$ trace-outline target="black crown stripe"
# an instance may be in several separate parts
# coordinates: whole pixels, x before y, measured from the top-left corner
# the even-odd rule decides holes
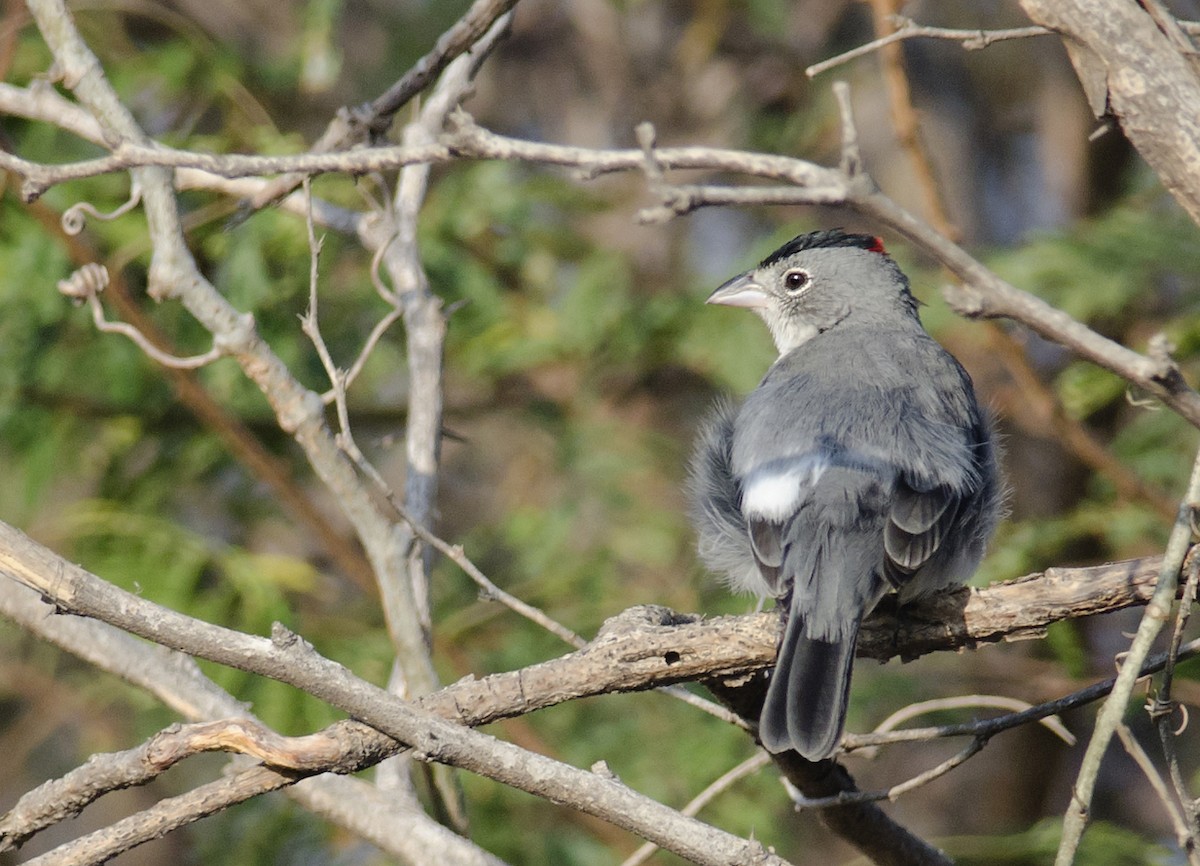
[[[851,247],[879,253],[885,253],[882,242],[878,237],[862,234],[847,233],[843,229],[837,228],[800,235],[789,241],[769,255],[760,263],[759,267],[767,267],[776,263],[782,259],[802,251],[821,248],[840,248]]]

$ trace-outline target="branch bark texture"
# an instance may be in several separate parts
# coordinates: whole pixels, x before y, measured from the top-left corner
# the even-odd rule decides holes
[[[1031,19],[1059,33],[1098,117],[1109,112],[1117,118],[1126,136],[1193,220],[1200,225],[1200,79],[1188,57],[1157,24],[1144,5],[1108,0],[1021,0],[1021,5]]]

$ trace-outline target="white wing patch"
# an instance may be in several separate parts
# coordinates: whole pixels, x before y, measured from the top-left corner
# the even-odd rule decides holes
[[[773,521],[781,521],[793,514],[805,497],[806,491],[817,484],[821,476],[830,464],[828,457],[822,454],[805,454],[788,461],[774,461],[770,464],[750,471],[743,480],[742,512],[747,516]]]

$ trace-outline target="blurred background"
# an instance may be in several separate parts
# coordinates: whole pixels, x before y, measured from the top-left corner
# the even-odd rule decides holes
[[[846,211],[811,208],[705,210],[664,225],[638,225],[635,212],[652,202],[640,175],[581,182],[567,173],[518,164],[465,163],[434,169],[419,242],[433,289],[452,307],[446,361],[446,412],[437,533],[464,548],[495,582],[586,636],[622,608],[645,602],[712,614],[751,611],[755,600],[731,596],[697,565],[681,490],[695,429],[715,398],[752,389],[775,353],[758,319],[701,303],[714,287],[799,232],[834,226],[879,232]],[[891,197],[951,234],[1002,276],[1135,350],[1165,331],[1191,383],[1200,382],[1200,237],[1114,128],[1100,134],[1057,39],[1042,36],[969,51],[952,42],[908,40],[892,59],[875,53],[808,80],[805,67],[873,39],[892,5],[821,0],[521,0],[511,36],[485,66],[467,108],[482,125],[513,136],[598,148],[634,146],[634,125],[651,120],[661,143],[758,149],[836,165],[841,134],[829,84],[849,80],[868,170]],[[127,196],[128,178],[116,175],[56,188],[31,206],[20,203],[16,179],[0,177],[0,517],[112,582],[204,619],[263,634],[278,619],[369,680],[385,682],[392,657],[376,598],[338,511],[232,360],[187,377],[168,376],[123,338],[96,333],[87,311],[64,302],[53,283],[86,261],[103,261],[119,279],[106,296],[110,317],[148,317],[183,352],[204,351],[209,341],[179,307],[144,298],[147,241],[140,213],[65,237],[60,214],[79,199],[110,210]],[[290,153],[306,149],[338,107],[368,101],[402,74],[468,4],[411,0],[86,0],[71,7],[114,84],[151,136],[195,150]],[[1011,510],[976,581],[1161,552],[1197,443],[1195,431],[1106,373],[1015,326],[957,320],[939,298],[946,274],[885,234],[923,302],[925,324],[967,366],[1004,435]],[[0,621],[0,808],[98,751],[128,748],[175,718],[150,698]],[[1081,753],[1033,726],[1002,735],[963,767],[889,806],[894,816],[968,865],[1048,863]],[[582,767],[602,759],[630,786],[678,807],[753,750],[748,737],[669,698],[652,693],[580,701],[494,726],[493,734]],[[1139,613],[1055,625],[1045,639],[858,669],[848,727],[863,732],[912,700],[982,692],[1041,702],[1107,676]],[[206,272],[310,388],[327,388],[318,357],[297,325],[307,303],[309,259],[302,220],[274,209],[231,224],[237,201],[196,191],[183,195],[190,241]],[[373,864],[383,857],[275,795],[259,799],[117,859],[119,863]],[[474,838],[511,863],[610,864],[638,846],[626,832],[476,777],[463,776]],[[435,567],[433,652],[443,681],[513,669],[566,652],[566,646],[478,593],[454,565]],[[1081,864],[1180,863],[1163,809],[1129,760],[1114,750],[1105,767]],[[738,784],[700,814],[706,821],[773,846],[798,865],[850,862],[854,852],[792,806],[771,768]],[[394,327],[349,395],[356,439],[391,481],[402,485],[406,382],[402,332]],[[336,359],[347,365],[383,311],[368,278],[369,258],[354,240],[329,233],[322,257],[321,327]],[[192,760],[146,789],[113,795],[1,863],[14,863],[213,774],[220,758]],[[276,683],[208,665],[205,669],[282,732],[305,733],[337,717],[329,708]],[[891,786],[950,756],[959,742],[902,746],[846,762],[864,789]],[[44,74],[50,60],[22,5],[9,2],[0,25],[0,73],[17,85]],[[925,24],[986,30],[1027,24],[1014,1],[912,3],[899,10]],[[43,124],[0,116],[0,147],[52,163],[98,154],[97,149]],[[315,194],[357,209],[377,190],[367,181],[319,177]],[[1179,742],[1189,782],[1200,765],[1200,742],[1190,728]],[[1091,709],[1064,719],[1086,743]],[[1157,739],[1140,713],[1136,728],[1152,750]],[[260,449],[267,469],[229,443]],[[1176,696],[1195,701],[1200,691],[1185,679]],[[964,711],[922,721],[967,720]]]

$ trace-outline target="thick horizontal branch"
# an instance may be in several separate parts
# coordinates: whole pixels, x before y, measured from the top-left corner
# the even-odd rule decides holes
[[[68,845],[54,853],[69,862],[83,851],[116,853],[211,813],[318,773],[353,773],[401,750],[401,744],[359,722],[342,721],[308,737],[281,737],[249,719],[171,728],[129,752],[95,756],[82,767],[23,796],[0,820],[0,850],[7,850],[52,823],[77,812],[105,792],[147,782],[175,762],[198,751],[217,749],[255,756],[271,768],[241,773],[235,783],[209,785],[190,796],[169,801],[88,837],[86,846]],[[1049,703],[994,718],[963,724],[861,735],[849,734],[843,746],[849,750],[883,744],[948,736],[970,736],[979,744],[1000,732],[1101,698],[1113,687],[1110,679]],[[446,718],[478,724],[530,710],[522,692],[495,686],[511,675],[502,674],[479,681],[463,680],[419,703]],[[1063,570],[1047,576],[1033,576],[995,588],[1005,592],[1016,586],[1048,581],[1054,587],[1048,595],[1049,610],[1082,595],[1093,578],[1101,587],[1115,584],[1121,570],[1108,568]],[[840,821],[873,816],[866,804],[887,796],[889,792],[859,792],[830,784],[829,779],[784,763],[794,783],[814,797],[824,793],[827,801],[840,805],[855,804],[855,809],[838,811]],[[658,628],[679,629],[692,621],[670,624],[675,618],[662,608],[635,608],[610,621],[597,643],[623,643]],[[614,684],[598,683],[591,672],[598,660],[602,671],[610,666],[611,653],[592,658],[590,649],[555,661],[563,683],[587,683],[595,690],[617,690]],[[1132,578],[1133,598],[1146,592],[1145,569],[1136,566],[1123,572]],[[1117,590],[1083,605],[1106,609],[1128,596]],[[19,620],[35,631],[60,620],[24,617]],[[995,611],[1012,610],[1012,600],[1001,597]],[[463,707],[493,701],[490,710]],[[1163,658],[1150,662],[1149,669],[1161,668]],[[999,613],[997,623],[1010,619],[1010,613]],[[1198,647],[1188,645],[1183,654],[1192,655]],[[558,688],[558,701],[571,690]],[[876,631],[885,630],[887,623],[876,623]]]
[[[364,780],[330,774],[364,768],[399,749],[401,745],[358,722],[340,722],[318,733],[339,743],[334,760],[309,769],[322,775],[287,788],[291,796],[307,808],[379,847],[402,863],[425,863],[430,850],[436,850],[447,866],[502,866],[499,860],[391,794],[386,795]],[[48,608],[28,588],[8,580],[0,580],[0,614],[33,634],[149,692],[186,719],[215,721],[244,718],[246,707],[203,675],[192,658],[146,642],[95,619],[47,615]],[[107,764],[94,773],[78,774],[75,782],[64,787],[56,779],[24,795],[0,820],[0,852],[6,851],[128,780],[110,773]],[[289,785],[306,774],[289,768],[255,776],[260,786],[241,784],[226,791],[245,800],[277,788],[280,780]],[[141,831],[123,834],[123,843],[130,848],[159,835],[158,826],[139,825]],[[223,808],[239,801],[231,795],[218,800],[202,800],[200,806]],[[313,745],[313,738],[283,738],[287,747]],[[283,767],[298,767],[297,761],[285,760]],[[362,759],[361,767],[352,766],[356,756]]]
[[[762,669],[774,663],[779,621],[774,613],[704,619],[643,605],[610,620],[595,639],[582,650],[523,669],[455,683],[418,701],[423,710],[473,726],[520,715],[578,697],[649,689],[673,683],[736,676]],[[905,607],[901,613],[878,611],[863,626],[858,655],[883,661],[897,656],[909,659],[934,651],[959,650],[985,643],[1037,637],[1053,622],[1114,611],[1147,603],[1162,559],[1151,557],[1098,566],[1054,569],[983,588],[963,588]],[[151,640],[215,661],[289,682],[296,677],[276,642],[204,623],[120,590],[61,558],[7,525],[0,523],[0,572],[35,590],[62,611],[98,618]]]
[[[305,641],[278,626],[270,639],[255,637],[192,619],[110,585],[32,541],[15,529],[0,523],[0,571],[40,593],[62,612],[92,616],[165,646],[285,682],[335,706],[413,750],[419,759],[454,765],[611,822],[698,864],[755,863],[784,864],[756,842],[744,840],[677,812],[629,788],[613,777],[581,770],[456,724],[355,677],[341,665],[321,657]]]
[[[433,721],[436,717],[473,726],[518,715],[575,698],[612,692],[643,690],[679,681],[721,679],[765,668],[774,661],[779,617],[772,613],[704,620],[655,607],[634,608],[609,621],[596,639],[580,651],[517,671],[460,681],[411,705],[357,681],[330,690],[329,686],[346,673],[284,634],[272,642],[196,621],[114,588],[0,523],[0,571],[37,590],[62,610],[101,618],[140,635],[219,662],[269,675],[301,687],[351,712],[373,727],[353,721],[340,722],[323,732],[321,742],[344,744],[345,753],[299,765],[287,759],[286,782],[271,773],[266,788],[240,787],[221,802],[234,802],[321,770],[350,771],[364,767],[411,744],[429,758],[446,760],[546,796],[538,786],[507,778],[484,758],[498,742],[485,738],[489,748],[469,761],[458,748],[447,748],[446,732]],[[859,654],[879,659],[971,646],[984,642],[1032,637],[1057,619],[1105,612],[1146,602],[1160,561],[1149,558],[1104,566],[1054,570],[982,589],[963,589],[907,608],[899,620],[890,612],[878,613],[865,626]],[[385,721],[399,710],[403,726]],[[278,748],[295,748],[301,741],[283,742]],[[580,771],[593,784],[609,784]],[[353,692],[367,690],[367,703]],[[240,749],[264,758],[262,750]],[[582,808],[568,797],[561,801]]]

